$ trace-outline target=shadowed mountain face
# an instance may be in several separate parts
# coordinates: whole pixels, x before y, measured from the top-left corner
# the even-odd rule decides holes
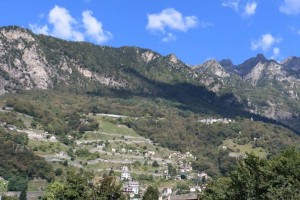
[[[58,88],[64,85],[76,85],[82,88],[86,88],[88,94],[97,95],[103,95],[104,88],[115,95],[124,96],[138,96],[161,97],[170,100],[180,102],[184,108],[210,115],[221,115],[225,116],[244,115],[250,116],[250,113],[281,121],[295,128],[300,128],[299,116],[300,110],[299,98],[300,78],[299,80],[300,58],[292,57],[281,63],[267,59],[261,54],[247,60],[239,65],[234,65],[229,59],[220,61],[210,60],[192,69],[173,55],[163,56],[153,51],[136,47],[127,47],[115,48],[104,46],[98,46],[83,42],[69,42],[51,37],[40,35],[36,35],[29,31],[18,27],[5,27],[0,29],[0,94],[11,93],[26,90]]]
[[[242,76],[246,76],[257,64],[262,63],[266,63],[268,61],[264,56],[263,54],[258,54],[257,56],[249,59],[245,61],[241,64],[237,66],[238,74]]]
[[[297,72],[298,72],[299,75],[300,73],[300,57],[298,57],[292,56],[294,57],[290,57],[284,60],[281,64],[285,69],[290,70]]]

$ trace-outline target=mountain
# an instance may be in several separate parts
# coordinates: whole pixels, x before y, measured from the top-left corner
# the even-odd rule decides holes
[[[135,47],[124,47],[116,48],[104,46],[99,46],[84,42],[70,42],[43,35],[37,35],[26,29],[14,26],[0,28],[0,94],[19,92],[23,90],[50,89],[56,89],[65,86],[77,85],[76,88],[83,88],[88,94],[99,95],[110,93],[126,96],[136,95],[143,96],[160,97],[178,101],[189,108],[203,114],[220,115],[225,116],[244,115],[248,112],[256,114],[282,122],[297,129],[300,125],[299,120],[300,106],[298,97],[300,85],[300,80],[296,72],[299,68],[299,58],[292,57],[279,64],[274,60],[269,60],[260,54],[238,65],[234,65],[229,59],[219,61],[211,60],[191,68],[172,54],[165,56],[151,50]]]
[[[28,30],[17,27],[6,27],[0,29],[0,49],[1,65],[0,72],[1,78],[0,93],[12,92],[21,89],[43,89],[52,88],[60,84],[71,84],[73,83],[84,84],[88,82],[94,82],[116,88],[135,88],[139,87],[138,82],[147,82],[146,76],[149,78],[153,77],[157,80],[168,82],[187,79],[186,75],[191,76],[191,70],[183,63],[177,59],[175,55],[169,55],[164,57],[157,53],[150,50],[133,47],[124,47],[118,48],[106,47],[102,47],[82,42],[77,43],[65,41],[42,35],[35,35]],[[133,75],[137,78],[135,80],[129,77]],[[168,72],[173,71],[174,75]]]
[[[249,59],[243,62],[243,63],[238,65],[237,68],[239,75],[243,77],[249,73],[256,65],[260,63],[264,63],[268,61],[263,54],[257,54],[257,56]]]
[[[230,76],[227,72],[220,64],[217,60],[209,60],[204,63],[194,67],[192,69],[197,75],[197,80],[202,84],[209,88],[211,90],[215,92],[219,91],[220,87],[224,84],[224,79]]]
[[[300,57],[293,56],[288,58],[283,61],[282,61],[281,65],[287,70],[293,71],[293,72],[297,73],[297,74],[299,78],[300,72]]]
[[[230,59],[224,59],[219,62],[219,63],[227,72],[232,73],[236,73],[238,72],[235,65],[233,63]]]
[[[127,46],[118,48],[99,46],[84,42],[70,42],[44,35],[37,35],[26,29],[14,26],[0,28],[0,109],[0,122],[21,128],[25,126],[29,129],[35,130],[40,129],[54,135],[66,145],[75,144],[71,138],[82,138],[86,132],[93,132],[99,125],[90,116],[101,114],[124,116],[110,122],[119,127],[125,126],[130,128],[140,135],[150,139],[158,145],[183,152],[190,152],[198,158],[193,164],[194,169],[207,171],[212,177],[227,173],[235,161],[234,157],[242,156],[249,148],[262,156],[275,154],[282,148],[300,145],[300,124],[299,79],[296,72],[292,72],[296,65],[284,65],[273,60],[268,60],[262,55],[258,55],[237,66],[228,59],[219,61],[213,60],[191,67],[178,59],[174,54],[164,56],[149,49]]]

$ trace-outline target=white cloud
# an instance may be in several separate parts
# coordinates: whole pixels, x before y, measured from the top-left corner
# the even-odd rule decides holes
[[[193,16],[184,16],[179,12],[176,10],[172,8],[166,8],[168,9],[164,9],[161,13],[148,14],[148,23],[146,29],[150,30],[151,31],[157,31],[165,33],[166,28],[185,32],[189,29],[197,26],[198,22],[198,21],[197,17]]]
[[[77,41],[84,41],[85,39],[93,41],[99,44],[107,41],[112,38],[112,34],[110,32],[103,30],[102,23],[96,19],[93,15],[92,11],[87,10],[82,12],[82,23],[75,20],[71,15],[67,9],[60,7],[56,5],[53,9],[50,10],[47,18],[48,24],[40,26],[36,24],[29,24],[29,28],[34,32],[38,34],[53,35],[51,36],[57,37],[68,40]]]
[[[275,59],[279,56],[280,52],[280,48],[276,47],[274,47],[273,50],[273,54],[272,58]]]
[[[38,24],[29,24],[29,28],[35,33],[40,34],[49,35],[49,29],[47,25],[41,26],[36,25]]]
[[[110,32],[106,31],[104,31],[102,27],[102,23],[92,16],[92,11],[84,11],[82,14],[82,19],[84,27],[86,31],[86,34],[89,36],[98,43],[102,43],[108,40],[112,37],[112,34]]]
[[[257,3],[255,2],[251,2],[253,3],[247,3],[245,7],[245,10],[244,15],[249,16],[251,16],[255,14],[257,6]]]
[[[284,2],[279,8],[282,13],[293,15],[298,14],[300,13],[300,0],[284,0]]]
[[[223,2],[221,5],[224,7],[228,7],[235,10],[237,13],[239,10],[239,0],[229,0],[231,1]]]
[[[161,41],[166,43],[176,40],[177,38],[174,34],[170,33],[169,33],[165,36],[167,37],[164,37]]]
[[[205,28],[209,27],[214,26],[214,24],[210,22],[203,21],[199,21],[198,24],[201,28]]]
[[[267,51],[271,49],[273,45],[278,43],[282,40],[279,38],[275,38],[277,37],[272,36],[272,34],[268,33],[266,34],[261,35],[261,37],[257,40],[251,42],[251,49],[254,50],[260,49],[264,51]],[[276,49],[275,51],[277,51]]]
[[[234,0],[227,0],[227,1],[222,3],[221,5],[224,7],[227,7],[232,9],[243,16],[251,16],[255,14],[256,12],[257,6],[258,6],[257,2],[253,1]]]
[[[85,39],[84,38],[83,34],[76,30],[74,26],[78,24],[76,20],[70,15],[69,11],[62,7],[60,7],[56,5],[52,10],[50,10],[48,17],[48,22],[53,25],[53,31],[52,29],[51,35],[64,39],[72,40],[77,41],[82,41]]]

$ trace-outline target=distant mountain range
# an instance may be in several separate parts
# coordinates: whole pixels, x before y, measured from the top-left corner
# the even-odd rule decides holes
[[[220,61],[210,60],[202,64],[192,67],[179,60],[176,56],[172,54],[165,56],[151,50],[135,47],[125,47],[115,48],[104,46],[98,46],[84,42],[70,42],[47,36],[34,34],[29,30],[14,26],[0,28],[0,94],[13,93],[22,90],[45,89],[56,88],[62,85],[77,85],[88,88],[95,93],[101,93],[102,86],[107,88],[132,94],[153,95],[171,95],[183,100],[186,96],[205,99],[205,102],[214,102],[222,107],[222,105],[229,105],[233,109],[238,104],[244,111],[256,114],[282,122],[298,130],[300,129],[300,103],[299,99],[300,91],[300,57],[290,57],[280,63],[266,58],[261,54],[249,59],[238,65],[233,64],[231,60],[225,59]],[[194,88],[203,87],[208,91],[203,95],[197,94],[200,90]],[[222,101],[220,105],[215,101]]]

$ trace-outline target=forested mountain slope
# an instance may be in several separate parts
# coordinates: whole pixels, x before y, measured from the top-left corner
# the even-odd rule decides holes
[[[28,30],[12,26],[0,28],[0,88],[1,100],[5,106],[33,117],[33,126],[40,126],[51,134],[56,134],[66,145],[70,142],[66,135],[94,129],[97,125],[92,121],[84,116],[89,113],[100,113],[119,114],[131,117],[127,119],[120,119],[119,123],[132,128],[138,133],[150,138],[161,145],[182,151],[191,151],[199,158],[194,164],[195,169],[203,170],[210,169],[212,174],[227,173],[232,163],[232,155],[237,155],[238,151],[237,144],[241,148],[247,145],[254,149],[260,148],[263,155],[275,154],[279,149],[289,146],[298,146],[300,140],[297,131],[300,124],[299,119],[300,107],[298,97],[300,83],[297,62],[294,58],[282,63],[267,59],[262,55],[249,59],[240,65],[236,66],[229,60],[218,61],[214,60],[206,62],[194,68],[189,66],[178,59],[172,54],[165,56],[153,51],[136,47],[123,47],[117,48],[95,45],[83,42],[69,42],[43,35],[36,35]],[[219,149],[229,144],[234,144],[224,152]],[[82,119],[89,123],[83,126]],[[207,123],[215,120],[218,123]],[[232,123],[226,123],[230,119]],[[74,121],[74,116],[78,116]]]

